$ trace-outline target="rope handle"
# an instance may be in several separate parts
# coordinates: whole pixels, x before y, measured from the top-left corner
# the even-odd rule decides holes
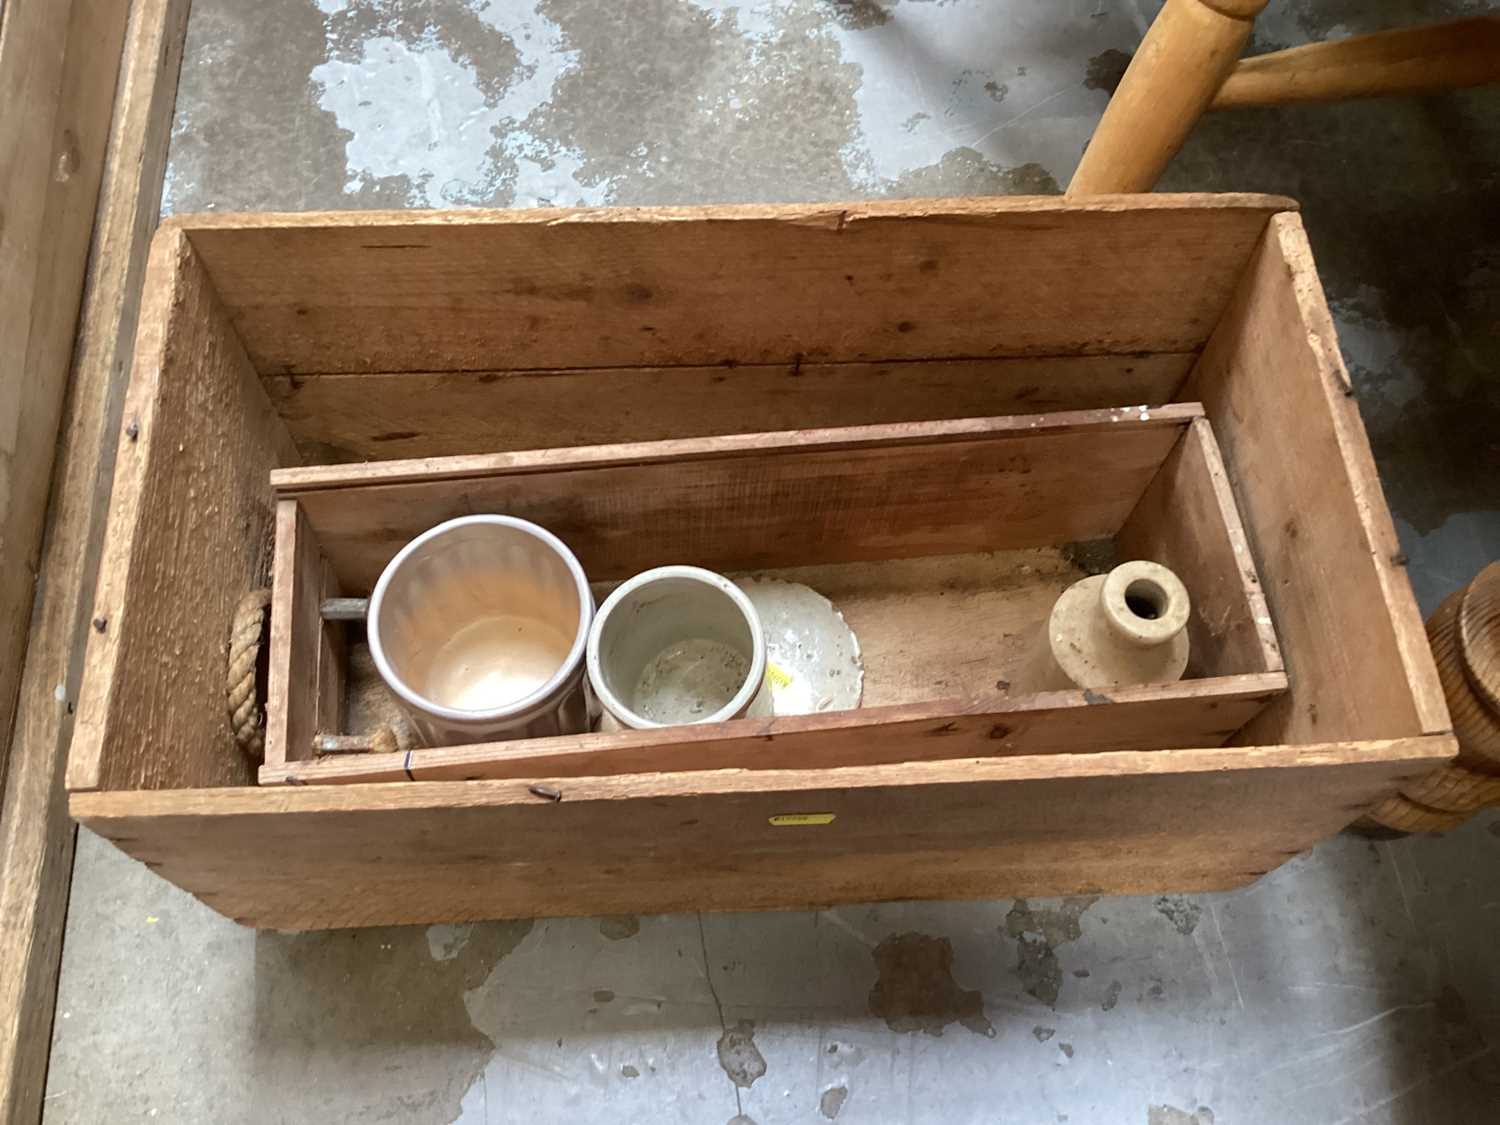
[[[226,701],[232,734],[239,750],[257,765],[264,760],[266,684],[262,681],[262,653],[269,650],[271,589],[259,588],[246,593],[237,604],[230,631],[226,677]],[[365,734],[353,735],[319,732],[311,748],[315,756],[344,753],[391,753],[411,749],[417,742],[408,724],[398,720],[382,724]],[[343,621],[364,619],[366,599],[329,599],[320,606],[324,620]]]
[[[236,607],[230,631],[226,680],[226,701],[233,737],[241,752],[258,764],[264,757],[266,685],[259,682],[260,654],[269,641],[269,626],[271,591],[268,587],[245,593]]]

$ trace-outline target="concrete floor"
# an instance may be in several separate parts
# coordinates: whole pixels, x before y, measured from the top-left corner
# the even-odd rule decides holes
[[[854,907],[814,913],[579,919],[284,936],[251,932],[223,920],[85,832],[79,841],[46,1106],[46,1121],[773,1122],[1388,1123],[1500,1122],[1500,819],[1491,814],[1443,836],[1384,843],[1338,837],[1236,894]],[[168,210],[850,199],[867,196],[1053,191],[1067,180],[1119,70],[1158,4],[1052,0],[648,0],[605,6],[585,0],[196,0],[183,72],[166,197]],[[1500,551],[1500,91],[1224,116],[1202,125],[1163,187],[1278,191],[1300,198],[1424,611]],[[1258,27],[1255,50],[1489,9],[1479,3],[1276,0]],[[924,1019],[889,1012],[891,987],[920,988],[932,1001]]]

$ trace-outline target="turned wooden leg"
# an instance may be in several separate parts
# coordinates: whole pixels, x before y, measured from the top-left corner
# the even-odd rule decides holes
[[[1500,562],[1489,564],[1468,586],[1446,598],[1430,619],[1426,628],[1458,744],[1457,760],[1428,775],[1402,783],[1398,791],[1371,809],[1366,819],[1379,827],[1401,831],[1438,831],[1457,826],[1481,808],[1500,805]]]
[[[1434,26],[1388,31],[1296,47],[1242,60],[1229,74],[1211,104],[1216,109],[1404,94],[1421,94],[1500,82],[1500,16],[1468,19]]]
[[[1149,191],[1212,100],[1242,52],[1255,18],[1267,0],[1168,0],[1153,23],[1105,111],[1068,188],[1068,196]]]

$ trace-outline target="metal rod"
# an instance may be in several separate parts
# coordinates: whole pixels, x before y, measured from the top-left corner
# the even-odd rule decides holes
[[[375,750],[373,734],[345,735],[319,733],[313,739],[314,752],[321,754],[356,754],[369,753]]]
[[[329,598],[323,600],[320,606],[320,616],[324,621],[363,621],[367,615],[369,598]]]

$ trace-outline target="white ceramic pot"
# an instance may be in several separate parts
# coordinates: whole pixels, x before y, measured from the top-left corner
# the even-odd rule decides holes
[[[741,717],[771,715],[771,694],[766,682],[766,646],[760,619],[746,594],[724,576],[692,566],[667,566],[643,572],[622,583],[601,605],[589,635],[586,660],[592,690],[603,710],[599,729],[610,730],[718,722]]]
[[[410,718],[419,737],[429,746],[587,732],[590,718],[584,678],[584,652],[595,606],[587,579],[576,557],[555,535],[528,521],[502,515],[473,515],[442,523],[407,544],[384,569],[370,599],[367,620],[369,646],[375,666]]]

